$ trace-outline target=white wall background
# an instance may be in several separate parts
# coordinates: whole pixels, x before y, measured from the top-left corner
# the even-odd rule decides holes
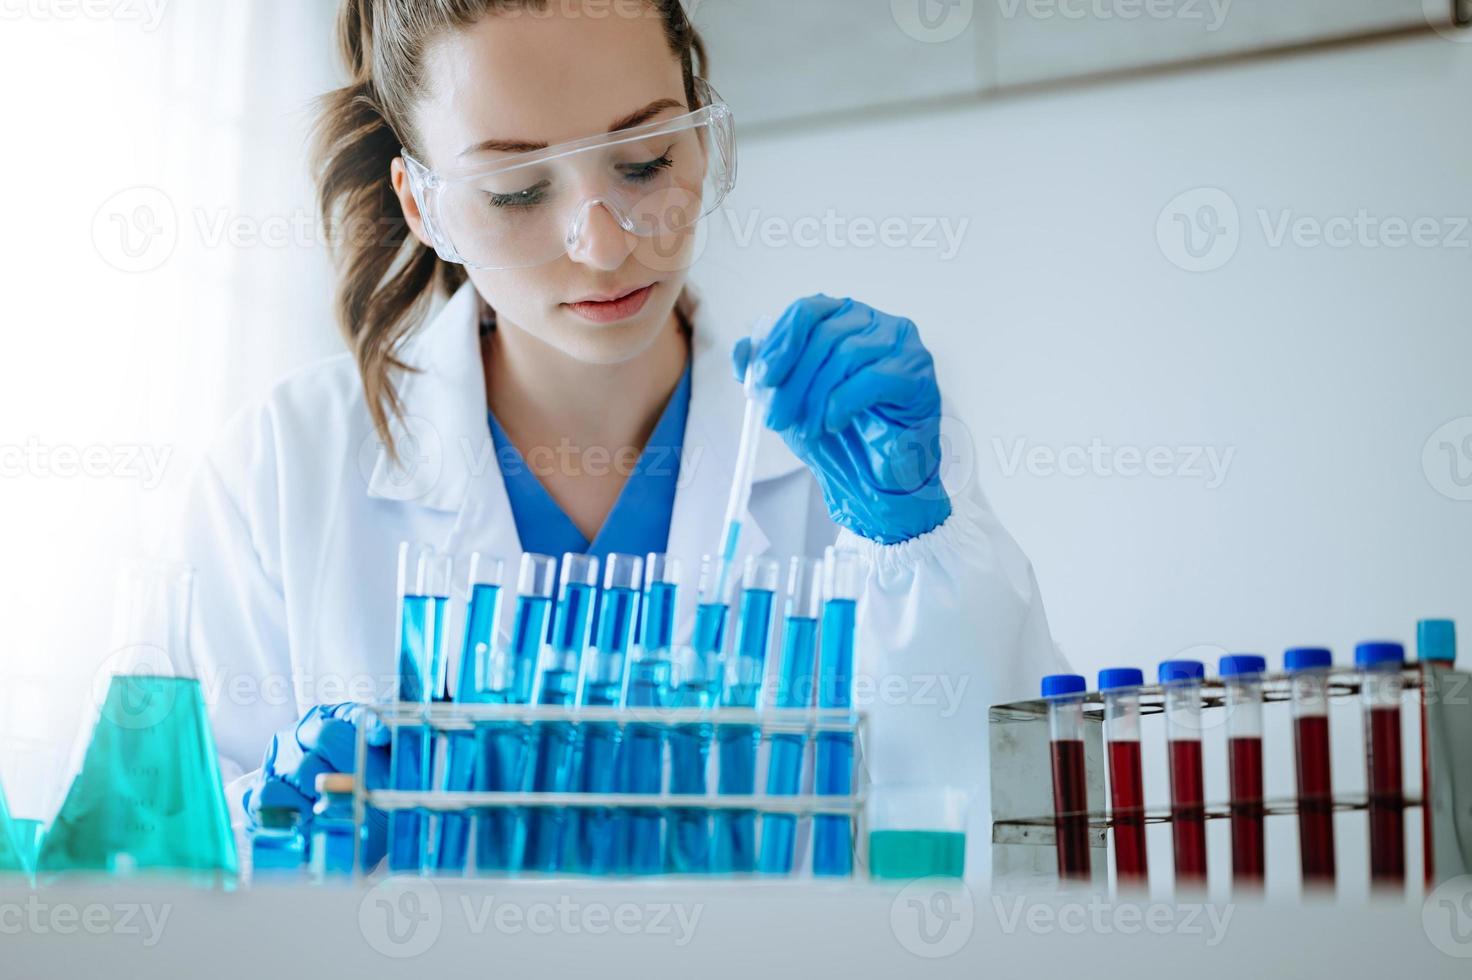
[[[1421,38],[934,108],[767,129],[742,141],[741,182],[727,215],[717,217],[697,276],[709,302],[751,318],[813,291],[848,294],[916,320],[937,356],[953,415],[969,435],[976,476],[1037,567],[1056,636],[1081,671],[1154,661],[1201,646],[1277,654],[1290,643],[1329,643],[1342,654],[1368,635],[1408,638],[1417,617],[1442,614],[1472,623],[1472,500],[1472,441],[1472,192],[1472,46],[1430,33]],[[0,82],[45,96],[7,100],[8,131],[31,134],[0,162],[18,235],[4,243],[4,329],[11,351],[0,368],[0,443],[167,447],[171,460],[162,486],[146,488],[126,473],[86,479],[36,471],[0,482],[4,537],[12,555],[0,583],[8,646],[0,657],[0,737],[67,742],[75,728],[93,667],[106,653],[112,567],[121,556],[150,548],[170,516],[170,495],[217,424],[292,368],[340,347],[329,321],[327,264],[313,233],[302,151],[309,98],[332,84],[329,7],[263,0],[238,7],[177,3],[153,32],[127,24],[32,22],[0,32]],[[158,191],[177,219],[170,255],[133,271],[107,231],[114,195],[140,186]],[[1125,476],[1098,467],[1076,477],[1049,472],[1042,457],[1091,449],[1161,448],[1175,464],[1206,448],[1231,461],[1219,486],[1203,475]],[[1346,248],[1272,239],[1284,218],[1320,226],[1361,214],[1378,221],[1432,219],[1436,244],[1390,248],[1394,225]],[[1175,213],[1193,222],[1210,203],[1227,233],[1205,257],[1214,270],[1193,273]],[[862,223],[890,220],[903,241],[875,247]],[[835,230],[816,247],[781,242],[825,225]],[[909,239],[940,223],[960,234],[954,254],[943,236]],[[247,71],[268,56],[278,72]]]

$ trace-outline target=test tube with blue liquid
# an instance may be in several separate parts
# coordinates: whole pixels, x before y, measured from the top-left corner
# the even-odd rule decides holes
[[[500,704],[528,704],[548,627],[556,583],[557,563],[550,555],[523,554],[518,571],[517,592],[509,649],[498,649],[491,629],[484,676],[479,679],[478,702]],[[481,722],[476,731],[478,763],[472,788],[485,792],[517,792],[527,788],[531,727],[515,722]],[[508,872],[520,870],[524,863],[528,817],[520,808],[496,808],[483,811],[476,816],[476,865],[481,872]]]
[[[466,614],[457,679],[452,701],[464,704],[487,701],[489,673],[492,667],[504,566],[502,559],[475,553],[470,558],[466,597]],[[452,732],[446,737],[447,749],[442,785],[448,792],[466,792],[473,789],[478,756],[476,732]],[[470,818],[462,814],[449,813],[440,818],[435,864],[439,872],[459,872],[465,868],[470,834]]]
[[[424,545],[415,554],[407,543],[399,548],[400,633],[396,659],[396,701],[428,707],[432,702],[444,700],[444,627],[452,570],[452,559]],[[395,791],[428,791],[433,770],[432,739],[428,725],[397,726],[392,735],[390,777]],[[424,869],[426,855],[427,825],[425,815],[417,810],[395,810],[390,813],[388,858],[390,871],[418,873]]]
[[[571,707],[576,703],[582,662],[589,640],[593,609],[598,597],[599,560],[592,556],[569,553],[562,557],[558,607],[543,665],[537,678],[535,699],[539,705]],[[575,725],[570,721],[540,722],[535,726],[532,791],[540,793],[569,793],[573,779],[575,739]],[[551,872],[558,871],[569,814],[564,807],[539,807],[531,815],[527,849],[527,866],[534,871]]]
[[[673,701],[678,708],[712,709],[720,702],[724,653],[730,606],[725,587],[725,568],[720,560],[707,555],[702,561],[700,596],[691,647],[680,651]],[[708,791],[707,771],[713,731],[708,722],[674,725],[670,733],[670,792],[679,795],[705,795]],[[676,807],[670,814],[669,869],[676,873],[707,873],[710,869],[711,828],[708,810]]]
[[[862,586],[863,567],[859,555],[829,547],[824,556],[824,604],[820,635],[818,702],[819,709],[851,709],[853,705],[855,629],[858,597]],[[815,792],[819,795],[849,796],[853,793],[854,743],[851,732],[819,732],[816,739]],[[850,876],[853,868],[853,828],[850,816],[820,815],[814,816],[813,873],[818,876]]]
[[[720,703],[722,707],[758,709],[763,687],[775,596],[780,580],[780,565],[771,558],[750,556],[745,565],[734,647],[727,660],[725,681]],[[723,795],[754,795],[761,728],[755,725],[722,725],[717,733],[719,757],[718,792]],[[715,813],[715,846],[712,870],[724,873],[755,872],[757,863],[755,810],[720,810]]]
[[[813,706],[819,617],[822,603],[822,561],[799,557],[791,560],[788,578],[786,611],[773,705],[780,709],[807,709]],[[806,738],[803,734],[780,732],[771,735],[767,779],[767,795],[772,796],[795,796],[800,792],[803,757],[806,749]],[[792,873],[794,863],[797,817],[791,814],[767,814],[762,817],[761,845],[759,868],[762,873],[783,875]]]
[[[584,660],[580,705],[598,707],[621,706],[630,649],[638,614],[644,560],[638,557],[616,553],[607,555],[604,564],[604,588],[600,597],[593,651]],[[611,808],[591,808],[570,814],[573,832],[568,835],[572,853],[564,866],[588,874],[609,874],[615,872],[618,858],[617,837],[617,812]],[[617,763],[622,740],[620,726],[612,722],[585,722],[578,728],[576,792],[609,794],[617,791]]]
[[[659,553],[650,553],[645,561],[645,586],[641,614],[640,637],[626,674],[622,703],[632,711],[669,707],[677,604],[681,565],[678,559]],[[664,767],[664,729],[658,724],[630,722],[618,762],[621,793],[656,796],[662,791]],[[659,874],[664,870],[663,821],[659,808],[631,808],[619,818],[622,825],[619,865],[622,871],[640,875]]]

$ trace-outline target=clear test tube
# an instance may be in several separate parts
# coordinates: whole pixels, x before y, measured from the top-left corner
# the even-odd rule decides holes
[[[496,629],[504,567],[502,559],[475,553],[470,556],[466,593],[466,614],[453,700],[461,704],[485,701],[495,668]],[[466,792],[472,790],[478,753],[476,731],[450,732],[443,737],[447,761],[443,768],[441,788],[449,792]],[[435,838],[435,868],[442,873],[459,873],[465,869],[470,837],[470,818],[463,814],[447,813],[438,817],[438,832],[431,835]]]
[[[1104,725],[1117,884],[1122,889],[1144,889],[1148,887],[1148,868],[1146,844],[1141,734],[1140,688],[1144,685],[1143,671],[1133,668],[1112,668],[1099,672],[1098,686],[1104,700]]]
[[[1262,678],[1266,670],[1266,658],[1251,654],[1235,654],[1220,659],[1219,670],[1225,692],[1233,878],[1234,887],[1241,889],[1261,889],[1265,879],[1263,740],[1263,701]]]
[[[1064,881],[1088,881],[1091,877],[1091,859],[1089,845],[1089,818],[1083,724],[1083,696],[1087,689],[1086,679],[1079,675],[1063,674],[1044,677],[1041,686],[1041,696],[1049,701],[1049,722],[1056,844],[1059,878]]]
[[[550,556],[525,552],[522,557],[518,574],[517,597],[511,637],[511,666],[512,682],[504,697],[506,703],[527,704],[531,701],[543,644],[547,640],[557,580],[557,560]]]
[[[624,704],[633,710],[665,708],[670,705],[676,616],[682,569],[679,559],[660,553],[650,553],[645,560],[645,588],[642,606],[640,640],[628,671]],[[641,722],[628,724],[619,782],[624,793],[659,796],[663,789],[665,733],[662,725]],[[664,869],[663,818],[658,807],[628,809],[623,816],[619,858],[619,869],[635,875],[660,874]]]
[[[745,563],[734,648],[728,660],[722,700],[722,707],[757,709],[763,688],[775,597],[780,581],[780,564],[769,557],[750,556]],[[760,727],[753,725],[722,725],[718,731],[718,793],[725,795],[754,795],[756,788],[756,769],[760,743]],[[754,810],[722,810],[715,813],[713,867],[719,873],[753,873],[757,867],[756,814]]]
[[[1204,786],[1201,736],[1202,684],[1205,671],[1202,662],[1188,660],[1163,661],[1158,668],[1158,678],[1163,690],[1166,719],[1175,873],[1178,886],[1189,888],[1204,888],[1207,881]]]
[[[569,707],[576,703],[578,682],[589,642],[593,611],[598,595],[600,563],[595,556],[569,553],[562,556],[558,605],[549,644],[544,648],[544,665],[539,671],[534,698],[539,705]],[[575,725],[569,721],[546,721],[534,725],[532,772],[532,791],[539,793],[566,793],[572,786],[575,749]],[[561,868],[569,812],[563,807],[541,807],[532,812],[527,841],[527,867],[538,872],[555,872]]]
[[[676,651],[673,704],[681,708],[712,708],[718,705],[721,692],[727,625],[730,603],[723,584],[722,563],[712,555],[702,558],[700,586],[692,646]],[[705,795],[708,791],[708,768],[713,729],[709,723],[690,723],[673,726],[668,735],[670,750],[670,792],[679,795]],[[711,824],[707,810],[680,807],[670,812],[668,851],[670,869],[680,874],[700,874],[710,872]]]
[[[416,549],[405,543],[399,549],[400,632],[397,656],[397,700],[425,705],[446,699],[444,627],[453,567],[452,559],[427,544]],[[433,734],[427,725],[401,725],[391,733],[390,778],[395,791],[427,792],[435,765]],[[391,810],[388,822],[388,859],[390,871],[420,873],[427,864],[428,822],[423,811]]]
[[[1371,882],[1375,888],[1399,888],[1405,884],[1404,802],[1401,699],[1403,688],[1404,649],[1400,644],[1387,642],[1361,643],[1356,649],[1355,661],[1361,675],[1361,697],[1364,710],[1370,843]]]
[[[1298,818],[1302,879],[1305,890],[1334,889],[1336,865],[1329,721],[1329,672],[1332,668],[1332,652],[1324,648],[1301,647],[1287,650],[1284,655],[1284,669],[1290,674],[1294,721]]]
[[[857,602],[863,586],[865,566],[858,554],[829,546],[824,557],[824,602],[820,633],[820,654],[818,668],[818,707],[824,709],[852,709],[854,694],[854,667]],[[845,732],[819,732],[815,744],[815,792],[819,795],[853,795],[854,743],[852,734]],[[813,873],[817,876],[850,876],[853,868],[853,821],[850,816],[816,815],[813,824]]]
[[[1422,667],[1422,693],[1420,721],[1422,821],[1424,879],[1429,888],[1436,882],[1433,828],[1432,782],[1428,745],[1427,710],[1438,684],[1433,672],[1439,669],[1450,669],[1455,665],[1456,655],[1455,622],[1444,619],[1419,621],[1417,633],[1417,658]]]
[[[603,707],[619,707],[625,686],[625,675],[639,610],[643,573],[643,558],[617,553],[608,555],[604,562],[604,585],[599,604],[594,648],[584,660],[584,676],[580,688],[580,705]],[[577,727],[575,792],[607,795],[617,790],[617,767],[622,739],[621,725],[611,722],[584,722]],[[604,875],[614,873],[618,860],[616,810],[600,807],[570,812],[568,816],[572,827],[571,870],[586,874]]]
[[[822,606],[822,562],[811,558],[795,557],[789,563],[785,620],[772,703],[775,708],[787,710],[811,708],[814,696],[818,630]],[[806,739],[803,734],[782,732],[771,735],[767,777],[767,794],[771,796],[793,796],[799,793]],[[759,869],[763,874],[790,875],[794,866],[797,817],[789,814],[766,814],[762,820]]]

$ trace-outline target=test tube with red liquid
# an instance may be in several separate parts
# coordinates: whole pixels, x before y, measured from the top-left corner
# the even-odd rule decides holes
[[[1432,820],[1431,779],[1428,751],[1426,715],[1430,682],[1426,677],[1427,672],[1439,669],[1452,669],[1456,659],[1455,623],[1450,620],[1425,620],[1418,623],[1418,660],[1423,668],[1423,693],[1420,716],[1421,732],[1421,757],[1422,773],[1421,784],[1425,881],[1429,886],[1435,882]]]
[[[1266,660],[1258,655],[1240,654],[1220,658],[1219,673],[1223,683],[1226,712],[1233,879],[1235,888],[1261,889],[1265,878],[1262,675],[1266,672]]]
[[[1293,648],[1284,653],[1284,669],[1290,674],[1294,719],[1299,837],[1303,886],[1307,890],[1334,888],[1336,867],[1329,729],[1329,672],[1332,667],[1332,652],[1322,648]]]
[[[1143,889],[1149,887],[1145,835],[1145,818],[1140,729],[1140,689],[1144,683],[1143,671],[1132,668],[1115,668],[1100,671],[1098,687],[1104,698],[1105,718],[1104,730],[1108,763],[1111,814],[1115,851],[1116,880],[1120,889]]]
[[[1198,661],[1174,660],[1162,662],[1158,669],[1158,680],[1162,686],[1165,706],[1175,868],[1177,883],[1189,887],[1205,887],[1207,880],[1206,837],[1201,732],[1201,688],[1205,666]]]
[[[1083,695],[1088,687],[1082,675],[1047,675],[1042,682],[1042,697],[1049,700],[1049,716],[1057,856],[1060,880],[1068,881],[1088,881],[1091,876],[1089,844],[1089,822],[1083,726]]]
[[[1362,644],[1356,648],[1356,665],[1361,674],[1362,702],[1364,709],[1372,886],[1383,888],[1403,887],[1405,876],[1404,801],[1400,704],[1403,685],[1404,648],[1396,643],[1375,642]]]

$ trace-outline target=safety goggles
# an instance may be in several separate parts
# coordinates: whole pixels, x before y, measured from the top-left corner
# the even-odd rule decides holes
[[[537,267],[576,249],[596,208],[602,207],[625,232],[669,246],[680,241],[700,219],[715,211],[732,189],[737,178],[733,114],[703,79],[695,81],[700,108],[682,116],[526,153],[497,164],[436,173],[403,151],[410,182],[428,236],[441,259],[475,269],[505,270]]]

